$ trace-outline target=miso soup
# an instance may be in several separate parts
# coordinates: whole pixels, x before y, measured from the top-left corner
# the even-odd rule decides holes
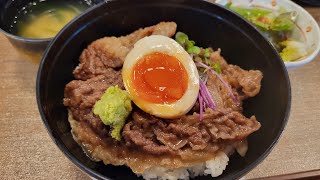
[[[55,36],[65,25],[91,5],[91,4],[85,1],[79,1],[51,0],[53,1],[48,0],[46,1],[40,0],[29,3],[19,11],[11,27],[13,33],[19,36],[26,38],[33,38],[37,39],[42,38],[50,38]]]

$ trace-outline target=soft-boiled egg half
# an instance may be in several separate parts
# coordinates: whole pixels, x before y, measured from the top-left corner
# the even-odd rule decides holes
[[[199,75],[195,64],[189,54],[174,40],[165,36],[157,35],[153,35],[143,38],[134,44],[133,48],[126,57],[122,70],[122,74],[125,87],[131,97],[133,102],[142,110],[157,117],[171,119],[179,117],[187,113],[194,105],[197,99],[199,91]]]

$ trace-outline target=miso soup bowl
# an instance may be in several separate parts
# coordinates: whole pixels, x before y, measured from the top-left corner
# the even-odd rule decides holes
[[[26,38],[18,36],[14,34],[10,31],[10,27],[13,21],[15,16],[17,15],[19,10],[20,10],[24,7],[29,3],[36,2],[33,0],[0,0],[0,33],[3,33],[13,46],[23,57],[36,63],[39,63],[43,53],[50,42],[54,38],[46,38],[40,39]],[[92,6],[103,0],[95,0],[91,1],[81,0],[69,0],[72,1],[77,1],[85,3]],[[46,0],[49,1],[51,0]]]
[[[138,177],[126,166],[119,166],[105,165],[101,162],[92,161],[82,150],[80,146],[73,139],[69,122],[67,108],[63,105],[64,91],[66,84],[73,80],[73,70],[79,63],[79,57],[81,53],[89,44],[97,39],[107,36],[122,36],[140,28],[153,25],[163,21],[175,21],[178,25],[177,30],[187,33],[199,46],[206,47],[221,48],[222,54],[229,63],[237,65],[245,69],[259,69],[263,74],[262,86],[259,95],[244,102],[244,116],[256,115],[261,124],[261,129],[250,136],[248,140],[249,148],[245,157],[243,158],[236,154],[231,156],[228,166],[221,176],[214,178],[215,180],[230,179],[239,179],[255,167],[266,158],[276,144],[283,131],[288,119],[291,103],[291,89],[286,67],[273,46],[249,23],[240,17],[219,5],[200,0],[113,0],[98,5],[77,18],[60,32],[49,45],[40,64],[37,79],[37,100],[40,113],[45,126],[53,140],[63,153],[78,167],[90,176],[96,179],[125,180],[143,179]],[[210,176],[199,176],[196,180],[207,180],[214,179]]]

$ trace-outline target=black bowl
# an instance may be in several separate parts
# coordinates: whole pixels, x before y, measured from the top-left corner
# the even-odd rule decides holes
[[[220,6],[203,1],[195,0],[117,0],[100,4],[71,23],[60,32],[51,43],[45,53],[39,68],[37,80],[37,99],[40,113],[44,123],[53,140],[69,159],[82,170],[94,178],[103,179],[133,179],[138,178],[126,167],[107,166],[100,162],[92,162],[73,139],[70,131],[70,127],[67,117],[67,109],[63,106],[62,102],[65,85],[73,79],[72,71],[79,63],[78,59],[81,52],[88,44],[97,39],[106,36],[118,36],[127,34],[141,27],[149,26],[162,21],[175,21],[178,25],[178,30],[186,33],[201,46],[205,47],[222,48],[222,54],[230,63],[238,65],[245,69],[260,69],[263,73],[262,88],[259,95],[244,102],[244,114],[248,116],[255,115],[262,125],[261,129],[249,137],[249,150],[246,157],[242,158],[238,155],[232,155],[226,170],[218,179],[237,179],[244,175],[264,159],[270,152],[278,140],[286,124],[290,110],[291,98],[290,83],[286,69],[281,59],[271,44],[252,26],[246,21],[240,17]],[[208,175],[195,179],[212,179]]]

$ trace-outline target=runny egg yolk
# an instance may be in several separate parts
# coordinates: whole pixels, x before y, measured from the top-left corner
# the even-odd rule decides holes
[[[124,85],[132,100],[135,105],[142,110],[147,113],[160,118],[171,119],[175,119],[187,114],[194,105],[197,99],[199,91],[199,76],[197,68],[190,55],[185,51],[183,47],[174,40],[168,37],[160,35],[150,35],[152,36],[144,37],[135,43],[133,48],[126,57],[122,69],[122,74]]]
[[[178,59],[173,56],[158,52],[154,52],[144,56],[140,59],[136,63],[133,68],[132,78],[132,82],[133,88],[138,97],[152,103],[161,104],[170,104],[175,102],[181,98],[187,90],[188,84],[188,76],[187,72],[185,68]]]

